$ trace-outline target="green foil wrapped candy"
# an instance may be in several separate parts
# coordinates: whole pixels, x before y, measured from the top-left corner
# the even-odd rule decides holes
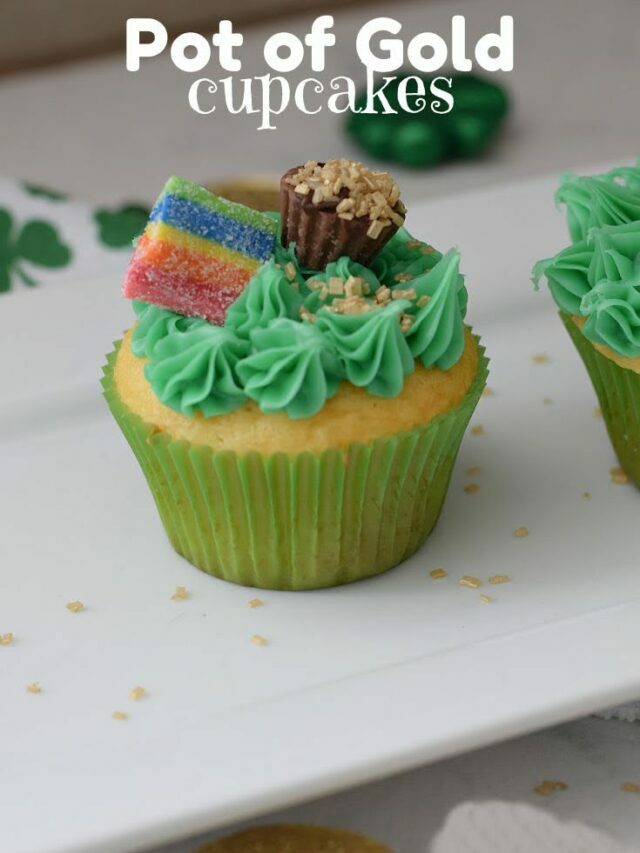
[[[404,111],[399,103],[398,93],[400,82],[409,75],[400,76],[383,90],[395,113],[366,114],[361,112],[349,113],[345,129],[367,153],[374,157],[411,167],[428,168],[450,159],[472,158],[482,153],[494,139],[508,111],[508,100],[505,90],[496,84],[469,74],[453,74],[451,90],[455,104],[449,113],[443,114],[432,112],[431,105],[434,96],[426,95],[424,108],[418,113]],[[360,92],[356,102],[356,109],[361,110],[366,102],[366,93]],[[432,78],[422,77],[428,94]]]

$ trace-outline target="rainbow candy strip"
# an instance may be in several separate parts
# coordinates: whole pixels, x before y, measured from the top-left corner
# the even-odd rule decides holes
[[[166,184],[151,213],[146,229],[138,242],[124,281],[123,292],[126,297],[158,305],[187,316],[199,316],[213,323],[222,324],[228,307],[240,294],[256,270],[272,254],[278,227],[274,220],[259,212],[216,196],[198,185],[173,176]]]

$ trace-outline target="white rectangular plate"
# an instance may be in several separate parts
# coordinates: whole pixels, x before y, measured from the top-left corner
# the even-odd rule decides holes
[[[0,649],[0,847],[13,852],[127,851],[205,829],[566,719],[640,694],[639,494],[630,486],[613,485],[607,472],[615,464],[588,380],[546,293],[534,294],[528,282],[531,263],[564,244],[564,224],[552,205],[553,178],[428,203],[412,211],[410,228],[439,247],[460,246],[470,294],[470,319],[488,347],[494,396],[483,399],[474,420],[486,433],[466,436],[442,519],[425,548],[404,565],[376,579],[343,588],[309,593],[260,592],[264,607],[247,607],[255,592],[209,578],[176,556],[167,543],[138,466],[98,395],[98,365],[132,315],[115,281],[96,281],[14,294],[1,300],[0,377],[0,633],[13,631],[16,643]],[[512,582],[475,591],[456,583],[462,575],[508,574]],[[482,466],[475,495],[463,492],[468,466]],[[135,704],[127,696],[136,684],[146,687],[148,696]],[[188,601],[170,600],[177,585],[189,588]],[[87,610],[71,614],[64,605],[77,598]],[[447,579],[431,581],[429,569],[445,567]],[[249,642],[256,632],[269,640],[264,648]],[[33,680],[42,684],[38,696],[24,689]],[[530,528],[527,539],[512,536],[518,526]],[[538,351],[549,355],[546,365],[531,361]],[[130,714],[125,722],[112,719],[115,709]],[[495,597],[490,605],[480,602],[481,591]]]

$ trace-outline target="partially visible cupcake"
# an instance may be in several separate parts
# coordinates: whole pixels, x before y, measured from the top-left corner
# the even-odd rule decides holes
[[[392,853],[389,848],[374,840],[357,833],[325,827],[299,824],[272,824],[248,829],[215,841],[198,850],[197,853]]]
[[[108,404],[143,469],[171,543],[177,551],[206,572],[244,585],[282,589],[304,589],[348,583],[383,571],[403,561],[425,541],[439,517],[463,433],[484,387],[488,370],[483,348],[464,324],[467,296],[456,250],[443,255],[400,227],[367,267],[347,254],[312,271],[297,256],[298,236],[285,248],[273,231],[274,218],[238,207],[174,178],[155,207],[147,230],[138,244],[124,287],[138,319],[110,357],[103,381]]]
[[[636,484],[640,486],[640,168],[624,167],[599,176],[564,179],[557,196],[558,201],[567,205],[567,216],[570,234],[576,241],[552,258],[541,261],[534,267],[534,281],[545,275],[551,293],[560,311],[561,318],[587,369],[597,395],[610,438],[623,470]]]

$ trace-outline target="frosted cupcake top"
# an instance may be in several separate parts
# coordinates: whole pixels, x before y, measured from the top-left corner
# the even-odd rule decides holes
[[[180,219],[173,211],[170,223],[161,218],[171,205],[159,202],[154,210],[161,209],[141,239],[125,283],[125,294],[131,297],[138,320],[131,339],[134,355],[146,358],[145,375],[160,402],[192,418],[197,412],[206,417],[222,415],[252,399],[264,413],[285,412],[292,418],[312,417],[337,391],[341,381],[347,381],[376,396],[393,397],[401,392],[406,376],[415,370],[416,363],[447,370],[459,361],[465,346],[464,325],[467,297],[456,249],[443,255],[394,223],[394,232],[366,266],[345,254],[315,270],[302,266],[293,239],[286,248],[276,236],[267,258],[243,257],[236,246],[224,245],[222,253],[207,243],[208,231],[195,225],[197,210],[181,211],[193,243],[179,231]],[[269,224],[253,219],[249,224],[257,230],[261,252],[265,238],[279,228],[278,214],[261,214]],[[207,308],[205,317],[183,311],[189,290],[194,290],[193,305]],[[259,242],[243,229],[244,247],[255,249]],[[235,209],[222,207],[233,229]],[[180,290],[177,304],[172,302],[172,287]],[[217,218],[216,235],[225,232]],[[245,285],[236,286],[249,269]],[[338,201],[329,212],[337,217]],[[225,280],[224,265],[231,270]]]
[[[591,177],[565,176],[555,198],[567,206],[567,221],[573,243],[553,257],[536,263],[533,272],[535,284],[544,274],[555,302],[563,313],[586,319],[581,332],[592,342],[607,346],[618,355],[631,358],[640,357],[640,167],[621,167],[604,174]]]

